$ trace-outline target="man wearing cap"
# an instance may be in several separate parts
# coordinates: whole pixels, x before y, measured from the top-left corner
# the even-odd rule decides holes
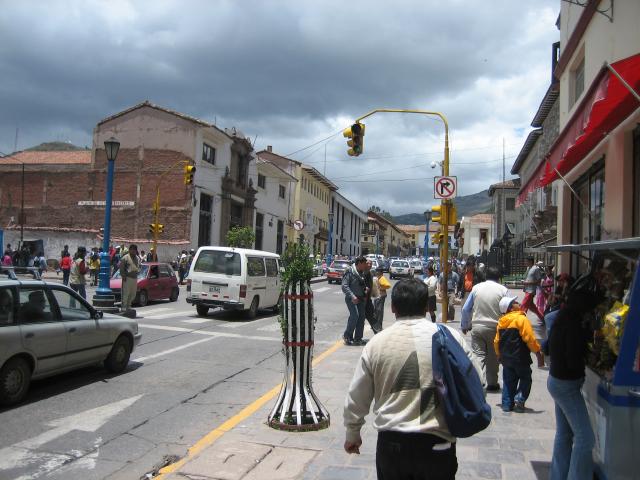
[[[500,390],[498,379],[499,364],[493,345],[500,315],[499,304],[501,299],[508,295],[508,289],[499,283],[500,277],[500,271],[495,267],[488,267],[486,275],[486,281],[476,284],[472,289],[462,309],[461,324],[462,333],[466,334],[471,330],[471,345],[474,353],[480,361],[484,381],[489,392],[496,392]]]
[[[137,250],[137,245],[133,244],[129,248],[127,254],[123,256],[120,262],[119,269],[122,282],[122,290],[121,288],[122,302],[121,307],[123,312],[126,313],[130,311],[137,292],[137,277],[140,270],[140,262]]]

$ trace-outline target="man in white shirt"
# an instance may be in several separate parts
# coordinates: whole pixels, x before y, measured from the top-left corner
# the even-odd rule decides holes
[[[429,266],[427,270],[428,274],[424,282],[427,287],[428,291],[428,301],[427,306],[429,314],[433,323],[437,322],[436,321],[436,317],[437,303],[436,292],[438,281],[438,279],[434,271],[433,266]]]
[[[391,308],[396,317],[395,323],[375,336],[367,343],[357,364],[344,406],[344,424],[346,428],[345,452],[358,454],[362,442],[360,431],[373,401],[373,426],[378,432],[376,456],[377,478],[381,480],[409,478],[421,479],[436,478],[445,480],[454,479],[457,469],[455,438],[449,433],[442,406],[437,400],[432,367],[432,339],[438,327],[425,319],[428,297],[427,285],[416,279],[400,280],[394,287],[391,294]],[[480,369],[459,331],[448,329],[463,348],[480,374]]]
[[[493,343],[496,333],[499,319],[502,315],[499,308],[500,299],[508,295],[508,289],[499,283],[500,271],[495,267],[488,267],[486,274],[487,281],[476,284],[472,289],[462,309],[461,326],[462,332],[465,334],[471,331],[471,343],[473,351],[480,362],[482,369],[482,379],[490,393],[500,391],[498,380],[498,372],[499,366]]]

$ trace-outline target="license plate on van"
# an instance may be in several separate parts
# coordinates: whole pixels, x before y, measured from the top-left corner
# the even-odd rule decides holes
[[[209,288],[209,292],[212,293],[220,293],[220,287],[218,286],[210,286]]]

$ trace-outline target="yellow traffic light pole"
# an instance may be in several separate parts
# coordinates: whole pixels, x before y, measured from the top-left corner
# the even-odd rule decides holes
[[[449,268],[448,255],[449,255],[448,236],[449,218],[448,213],[442,216],[441,229],[443,241],[441,245],[441,262],[443,277],[444,290],[442,296],[442,322],[446,324],[447,320],[449,299],[448,296],[448,286]],[[443,176],[449,176],[449,144],[448,133],[449,129],[447,119],[442,113],[431,111],[407,109],[376,109],[356,119],[356,125],[362,120],[376,113],[412,113],[439,117],[443,122],[445,130],[445,136],[444,159],[442,169]],[[442,210],[448,211],[449,206],[452,205],[451,200],[445,200],[441,200]],[[362,130],[364,134],[364,126]]]
[[[169,173],[177,166],[181,164],[185,164],[188,166],[190,162],[187,160],[180,160],[174,164],[161,174],[156,184],[156,198],[153,207],[153,218],[154,216],[153,225],[154,225],[153,232],[153,255],[156,261],[158,260],[158,253],[157,246],[159,230],[160,191],[160,185],[164,177]],[[192,168],[191,175],[195,172],[195,167]],[[186,182],[186,172],[185,174],[185,184]]]

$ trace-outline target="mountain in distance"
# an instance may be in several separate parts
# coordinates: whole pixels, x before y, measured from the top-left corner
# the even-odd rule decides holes
[[[488,189],[483,191],[469,195],[457,197],[454,201],[459,219],[464,216],[471,216],[480,213],[491,213],[491,199],[488,195]],[[393,216],[393,221],[399,225],[421,225],[425,223],[424,213],[410,213],[408,214]]]

